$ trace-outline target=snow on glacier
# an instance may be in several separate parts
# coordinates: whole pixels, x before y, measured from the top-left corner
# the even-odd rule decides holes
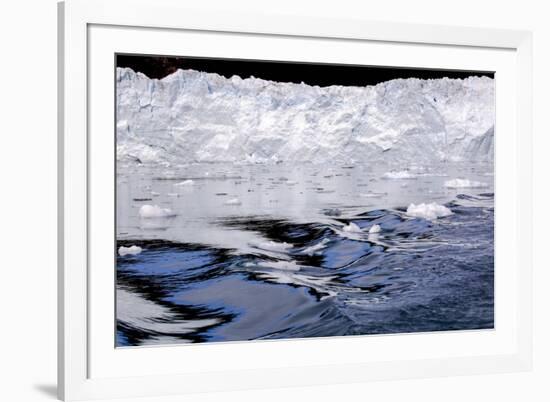
[[[494,80],[487,77],[470,77],[466,79],[398,79],[363,87],[339,86],[320,87],[303,84],[275,82],[254,78],[243,79],[237,76],[226,78],[214,73],[180,70],[160,80],[149,78],[128,68],[117,68],[117,160],[149,163],[175,164],[196,162],[267,163],[285,162],[340,163],[367,163],[376,162],[429,163],[447,160],[460,161],[493,161],[494,113]]]

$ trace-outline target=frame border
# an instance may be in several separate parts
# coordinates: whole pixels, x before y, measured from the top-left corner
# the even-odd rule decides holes
[[[531,370],[532,365],[532,132],[532,32],[523,31],[366,21],[355,19],[326,19],[287,15],[267,15],[236,13],[210,14],[205,10],[187,8],[178,0],[144,0],[68,0],[58,4],[58,295],[58,397],[64,400],[166,395],[171,394],[267,388],[276,386],[300,386],[334,383],[350,383],[371,380],[417,378],[436,376],[510,372]],[[129,377],[89,380],[88,315],[88,217],[88,180],[87,157],[88,150],[87,75],[88,28],[89,24],[151,28],[180,29],[226,33],[247,33],[293,37],[357,40],[509,49],[516,52],[517,64],[517,120],[516,133],[522,137],[517,143],[518,170],[518,225],[521,234],[518,238],[518,250],[522,257],[521,273],[518,277],[518,353],[509,355],[464,357],[442,360],[438,359],[418,360],[421,370],[410,371],[410,367],[394,362],[309,367],[311,375],[304,381],[301,368],[254,370],[163,376],[155,377],[154,384],[144,384],[143,378]],[[278,378],[277,385],[273,381],[274,376]]]

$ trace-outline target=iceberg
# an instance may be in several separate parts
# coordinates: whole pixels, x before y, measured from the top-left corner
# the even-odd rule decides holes
[[[142,252],[142,248],[138,246],[134,245],[133,245],[129,247],[120,246],[118,250],[118,254],[121,256],[132,255],[136,255],[141,253]]]
[[[448,208],[442,205],[435,203],[422,203],[417,205],[413,203],[408,206],[406,213],[408,216],[415,217],[423,218],[429,220],[435,220],[440,217],[444,217],[452,215],[452,211]]]
[[[154,163],[166,165],[201,162],[260,163],[306,162],[347,164],[388,162],[418,164],[445,161],[493,161],[495,112],[494,95],[494,80],[487,77],[471,77],[464,79],[397,79],[366,87],[336,86],[323,87],[271,81],[256,78],[224,77],[217,74],[186,70],[179,70],[162,79],[151,79],[128,68],[116,68],[117,160],[131,163]]]
[[[374,224],[369,230],[369,234],[373,234],[380,233],[381,231],[381,226],[377,224]]]
[[[344,225],[342,229],[344,232],[353,233],[361,233],[362,231],[360,227],[356,224],[350,221],[348,225]]]
[[[157,218],[163,218],[172,217],[176,215],[171,209],[159,207],[158,205],[142,205],[139,210],[139,216],[144,219]]]

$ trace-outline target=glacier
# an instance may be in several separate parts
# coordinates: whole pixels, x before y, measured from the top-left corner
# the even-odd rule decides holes
[[[398,79],[363,87],[337,86],[322,87],[294,83],[274,82],[252,77],[244,79],[238,76],[227,78],[217,74],[182,69],[162,79],[153,79],[127,68],[116,68],[117,160],[127,162],[152,163],[169,165],[226,162],[238,164],[259,163],[307,162],[316,163],[366,164],[383,162],[400,165],[431,163],[445,161],[491,162],[493,158],[495,113],[494,80],[488,77],[470,77],[466,79]]]

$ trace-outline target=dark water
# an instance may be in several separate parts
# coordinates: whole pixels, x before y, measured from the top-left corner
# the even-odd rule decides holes
[[[214,224],[226,230],[255,232],[271,242],[252,245],[252,252],[242,254],[233,249],[215,248],[200,244],[140,238],[119,240],[118,246],[138,245],[144,249],[140,254],[117,257],[117,346],[310,337],[494,328],[494,252],[494,216],[492,194],[479,194],[475,196],[458,195],[453,202],[446,204],[454,214],[434,221],[406,216],[403,210],[372,210],[357,214],[351,219],[340,219],[334,211],[326,211],[335,223],[300,223],[263,216],[220,217]],[[365,230],[360,233],[344,233],[341,226],[350,222]],[[368,234],[368,229],[375,224],[381,225],[381,233]]]

